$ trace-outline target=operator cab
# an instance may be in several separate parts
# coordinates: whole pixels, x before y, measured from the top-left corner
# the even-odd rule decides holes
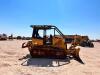
[[[32,43],[35,45],[54,45],[61,46],[59,45],[63,42],[62,41],[65,43],[64,35],[63,34],[56,26],[50,25],[31,25],[31,26],[33,29],[32,39]],[[60,34],[58,35],[57,37],[56,32]],[[49,32],[50,30],[51,32],[52,33]]]

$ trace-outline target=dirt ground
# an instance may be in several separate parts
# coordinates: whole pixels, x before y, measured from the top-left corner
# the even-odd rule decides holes
[[[21,46],[22,43],[27,41],[23,40],[25,41],[19,40],[12,40],[14,41],[8,40],[10,41],[0,41],[0,75],[100,75],[100,43],[94,43],[95,47],[94,48],[90,48],[86,47],[88,48],[79,47],[81,48],[80,53],[80,57],[84,63],[85,64],[82,64],[73,59],[69,61],[68,59],[64,60],[56,59],[50,59],[40,58],[42,59],[38,58],[37,59],[35,58],[30,58],[29,53],[27,47],[26,49],[22,49]],[[22,60],[18,60],[24,57],[26,56],[28,57]]]

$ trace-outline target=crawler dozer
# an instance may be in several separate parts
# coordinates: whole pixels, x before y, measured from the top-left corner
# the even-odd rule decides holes
[[[62,59],[67,57],[70,56],[74,58],[79,61],[81,61],[80,56],[79,58],[79,54],[80,48],[75,48],[74,44],[73,46],[72,44],[70,48],[69,46],[69,50],[67,47],[67,43],[65,41],[65,37],[63,33],[55,26],[51,25],[31,25],[32,29],[33,27],[32,41],[28,41],[27,43],[23,43],[22,46],[22,48],[24,48],[28,47],[28,49],[30,53],[30,55],[34,58],[42,58],[40,57],[45,58],[55,58]],[[47,37],[48,33],[47,32],[48,30],[53,31],[53,35],[51,34],[48,36]],[[58,34],[62,37],[58,37],[57,38],[56,33],[60,33]],[[40,32],[41,34],[40,33],[39,35],[39,31],[42,31]],[[43,30],[43,35],[42,33]],[[40,36],[41,35],[42,35],[42,37]]]
[[[94,44],[89,40],[88,36],[76,36],[78,35],[74,36],[74,41],[71,43],[74,45],[79,45],[83,47],[89,47],[93,48],[94,46]]]

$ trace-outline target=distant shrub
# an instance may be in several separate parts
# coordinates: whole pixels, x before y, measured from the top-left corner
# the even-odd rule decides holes
[[[22,40],[31,40],[31,37],[22,37]]]
[[[23,38],[21,36],[17,36],[18,41],[19,40]]]

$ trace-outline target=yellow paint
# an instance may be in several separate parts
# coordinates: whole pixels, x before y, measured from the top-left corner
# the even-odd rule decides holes
[[[32,38],[32,44],[35,45],[43,45],[43,39]]]

